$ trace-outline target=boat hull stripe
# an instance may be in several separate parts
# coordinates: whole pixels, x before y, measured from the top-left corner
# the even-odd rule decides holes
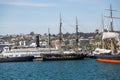
[[[105,62],[114,63],[120,63],[120,60],[114,60],[106,59],[102,59],[98,58],[97,61],[101,62]]]

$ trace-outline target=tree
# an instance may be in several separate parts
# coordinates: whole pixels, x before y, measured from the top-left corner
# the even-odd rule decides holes
[[[32,30],[32,32],[30,32],[30,35],[34,35],[35,34]]]

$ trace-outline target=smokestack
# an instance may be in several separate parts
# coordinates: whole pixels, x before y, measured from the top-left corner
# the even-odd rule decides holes
[[[37,46],[35,47],[40,47],[39,42],[39,33],[36,37],[36,44]]]

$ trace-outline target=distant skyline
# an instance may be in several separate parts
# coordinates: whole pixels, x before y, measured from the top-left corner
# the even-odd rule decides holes
[[[109,8],[111,2],[113,10],[118,10],[119,12],[113,12],[113,16],[118,17],[120,18],[120,4],[120,0],[0,0],[0,35],[14,34],[18,34],[22,33],[27,34],[33,31],[33,32],[41,34],[48,33],[48,28],[50,28],[50,32],[53,34],[57,34],[59,31],[59,26],[60,14],[61,12],[62,20],[62,32],[64,33],[68,32],[71,33],[75,32],[76,15],[78,19],[79,28],[79,32],[93,32],[97,29],[99,29],[102,27],[101,20],[102,14],[105,16],[109,16],[109,13],[111,12],[104,10]],[[120,19],[114,19],[114,29],[116,30],[120,30]],[[105,27],[110,25],[109,24],[110,19],[104,18],[105,22]]]

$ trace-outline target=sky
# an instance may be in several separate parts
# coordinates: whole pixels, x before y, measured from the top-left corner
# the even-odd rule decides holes
[[[48,28],[50,28],[51,35],[52,34],[58,34],[59,30],[60,16],[61,13],[62,23],[62,31],[63,33],[70,32],[68,33],[73,33],[75,32],[76,18],[77,15],[79,27],[79,32],[85,32],[85,33],[89,32],[93,32],[97,29],[100,29],[102,26],[101,22],[102,14],[105,16],[109,16],[109,14],[110,12],[104,9],[109,9],[110,3],[112,4],[112,8],[115,10],[118,10],[118,12],[113,12],[113,16],[118,17],[120,17],[120,0],[0,0],[0,35],[14,34],[18,34],[22,33],[27,34],[33,31],[34,32],[40,34],[48,33]],[[119,30],[120,30],[120,19],[114,19],[114,29]],[[107,26],[108,28],[110,19],[104,17],[104,24],[106,28]]]

